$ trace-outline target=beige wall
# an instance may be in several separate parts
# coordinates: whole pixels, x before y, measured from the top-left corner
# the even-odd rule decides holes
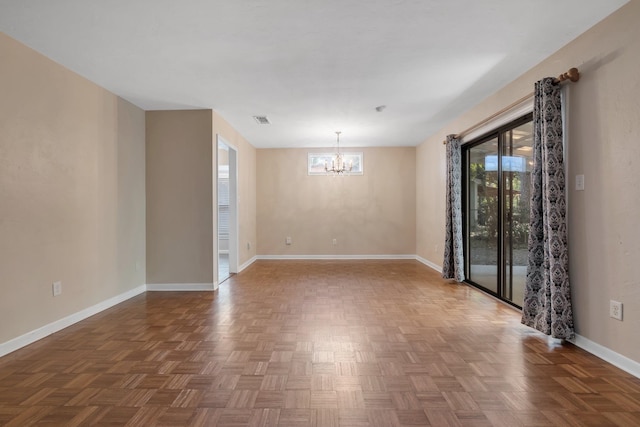
[[[258,149],[257,174],[257,201],[258,255],[393,255],[415,253],[415,190],[416,186],[415,147],[397,148],[367,148],[345,151],[364,151],[364,175],[334,178],[329,176],[307,176],[307,152],[325,152],[329,149]],[[292,245],[286,245],[284,239],[289,235],[292,239]],[[337,246],[332,244],[333,238],[337,239]]]
[[[145,241],[144,112],[6,36],[0,32],[0,175],[0,334],[0,344],[144,284],[145,280]],[[54,299],[51,286],[54,281],[62,281],[63,293]]]
[[[147,284],[213,283],[212,168],[212,110],[181,110],[177,111],[146,111],[146,167],[147,189],[146,197],[147,207]]]
[[[418,178],[417,198],[418,234],[417,249],[419,255],[440,265],[444,222],[445,153],[441,142],[446,134],[463,130],[532,91],[534,81],[549,75],[556,75],[576,65],[583,75],[579,82],[568,87],[569,99],[569,198],[570,267],[577,334],[640,363],[640,276],[636,269],[640,255],[640,229],[637,222],[640,205],[640,187],[637,182],[640,159],[640,52],[640,1],[632,1],[627,5],[522,76],[426,140],[417,150]],[[624,303],[624,322],[613,320],[608,315],[610,298]],[[573,186],[576,174],[585,174],[585,191],[576,192]]]
[[[214,225],[217,219],[217,211],[212,209],[215,192],[213,168],[216,152],[213,148],[219,134],[238,151],[238,167],[239,183],[238,194],[240,246],[239,251],[239,264],[244,263],[253,257],[255,244],[255,149],[217,113],[210,110],[180,110],[176,111],[150,111],[146,112],[147,210],[147,284],[189,284],[214,282],[213,272],[217,267],[217,257],[213,257]],[[251,248],[247,249],[247,241]]]

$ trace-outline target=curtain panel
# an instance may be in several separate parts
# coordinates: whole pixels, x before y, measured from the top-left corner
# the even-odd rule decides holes
[[[555,338],[568,339],[574,337],[574,331],[568,263],[564,159],[561,87],[551,78],[545,78],[535,84],[533,117],[534,135],[533,151],[534,163],[531,178],[532,189],[530,209],[530,224],[528,246],[528,262],[522,318],[522,323]]]
[[[454,279],[459,282],[465,281],[464,270],[462,224],[462,178],[461,145],[459,140],[453,135],[448,135],[446,141],[447,172],[446,177],[446,228],[444,252],[444,257],[442,269],[442,277],[446,279]]]

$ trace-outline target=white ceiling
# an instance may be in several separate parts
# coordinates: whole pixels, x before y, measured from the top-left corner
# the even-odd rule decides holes
[[[532,67],[628,1],[622,0],[167,0],[0,0],[0,30],[101,86],[146,110],[209,108],[216,110],[257,148],[331,146],[335,140],[334,130],[342,130],[341,143],[346,146],[416,146],[451,120]],[[260,126],[251,118],[255,115],[267,115],[273,124]],[[375,110],[379,105],[387,105],[381,113]]]

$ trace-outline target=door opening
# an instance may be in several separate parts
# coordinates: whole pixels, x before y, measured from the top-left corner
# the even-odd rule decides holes
[[[217,139],[216,162],[216,194],[214,207],[217,213],[216,229],[214,241],[215,254],[218,260],[213,264],[217,266],[214,272],[214,283],[218,284],[229,278],[232,274],[237,273],[238,265],[238,223],[237,218],[238,214],[237,205],[237,150],[218,135]]]

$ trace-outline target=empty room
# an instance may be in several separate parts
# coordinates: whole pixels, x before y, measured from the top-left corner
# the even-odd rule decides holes
[[[640,188],[635,178],[640,157],[640,0],[348,1],[84,1],[0,0],[0,426],[102,426],[640,426],[640,277],[634,269],[640,260]]]

